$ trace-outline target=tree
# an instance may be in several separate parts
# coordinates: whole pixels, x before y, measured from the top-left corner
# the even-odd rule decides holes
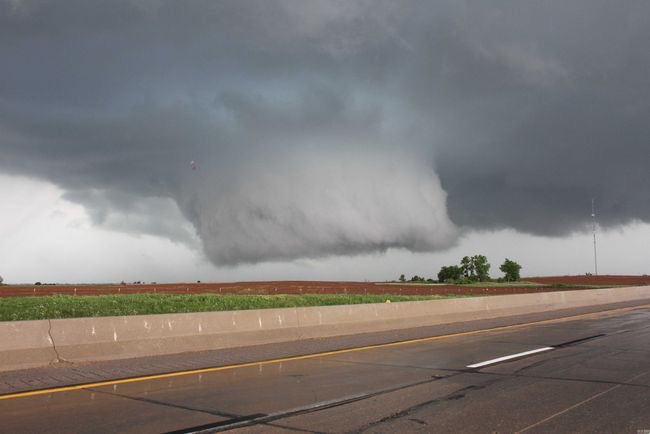
[[[466,256],[461,259],[460,264],[460,268],[464,277],[472,281],[484,281],[489,280],[489,273],[490,265],[484,255],[475,255],[471,257]]]
[[[458,266],[453,265],[451,266],[442,266],[438,274],[438,278],[439,282],[442,282],[458,280],[463,276],[463,270]]]
[[[487,259],[484,255],[476,255],[471,258],[473,266],[475,273],[475,279],[478,281],[486,281],[490,279],[489,274],[490,265]]]
[[[471,279],[474,275],[475,274],[474,269],[474,265],[471,258],[467,256],[464,256],[461,260],[461,267],[462,273],[465,278]]]
[[[507,257],[499,269],[505,274],[505,280],[511,282],[520,280],[520,271],[522,267],[514,261],[510,260]]]
[[[401,282],[405,282],[406,280],[405,275],[403,274],[401,274],[399,278],[400,283]]]
[[[0,284],[4,283],[3,282],[3,279],[1,275],[0,277]]]

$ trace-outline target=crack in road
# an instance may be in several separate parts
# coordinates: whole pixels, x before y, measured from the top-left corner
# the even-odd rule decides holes
[[[598,393],[592,396],[551,415],[516,432],[516,434],[519,434],[541,425],[545,423],[571,411],[577,408],[602,396],[615,390],[622,386],[622,384],[618,384],[604,391]],[[649,370],[628,379],[628,381],[636,379],[646,375],[650,372]]]
[[[430,379],[402,385],[369,393],[361,394],[335,400],[327,401],[307,406],[279,412],[267,415],[253,420],[236,423],[226,426],[220,427],[214,430],[205,431],[205,433],[211,433],[218,432],[255,425],[271,425],[267,422],[272,422],[281,419],[320,411],[341,406],[383,395],[438,381],[442,378],[433,375]],[[443,378],[448,378],[455,375],[451,375]]]
[[[245,417],[238,414],[218,411],[219,410],[212,410],[197,408],[190,406],[182,405],[148,398],[138,397],[128,395],[119,393],[101,390],[94,388],[89,388],[85,389],[82,389],[90,392],[103,394],[117,397],[130,400],[174,408],[184,410],[209,414],[210,415],[229,418],[238,418]],[[254,415],[259,417],[259,414]]]
[[[467,393],[477,390],[480,390],[499,382],[504,381],[504,378],[498,378],[481,385],[472,385],[463,387],[444,396],[420,403],[365,425],[355,430],[346,432],[346,434],[360,434],[370,429],[382,424],[409,416],[413,413],[423,408],[432,406],[446,402],[455,400],[464,399]]]

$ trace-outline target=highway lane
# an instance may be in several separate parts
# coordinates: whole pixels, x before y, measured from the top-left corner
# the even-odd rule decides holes
[[[622,310],[476,333],[463,333],[453,336],[312,357],[223,369],[219,371],[0,400],[0,432],[187,432],[218,429],[239,432],[526,432],[631,432],[650,428],[650,307]],[[546,347],[551,349],[524,357],[471,369],[466,366]]]

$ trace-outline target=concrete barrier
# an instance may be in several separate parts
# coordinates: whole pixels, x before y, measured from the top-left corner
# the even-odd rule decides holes
[[[428,301],[335,306],[199,313],[87,318],[41,321],[0,322],[0,370],[6,370],[45,365],[57,360],[77,362],[128,358],[246,346],[303,339],[328,337],[520,315],[564,309],[645,300],[650,304],[650,286],[638,287],[616,288],[463,298]]]
[[[626,302],[637,300],[647,300],[650,304],[650,286],[642,287],[614,288],[509,295],[447,299],[443,300],[343,306],[332,306],[298,309],[300,328],[300,338],[313,338],[398,329],[495,318],[528,314],[557,310]]]
[[[252,345],[294,339],[298,325],[295,308],[254,310],[133,316],[52,320],[52,336],[57,348],[59,357],[64,360],[75,361],[104,360],[119,358],[126,358]]]
[[[49,333],[51,323],[47,320],[40,320],[38,321],[22,321],[0,322],[0,370],[17,369],[34,367],[47,365],[58,360],[54,349],[53,342]]]

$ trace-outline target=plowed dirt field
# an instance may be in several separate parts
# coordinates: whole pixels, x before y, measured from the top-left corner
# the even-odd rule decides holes
[[[284,281],[213,283],[177,283],[90,285],[6,285],[0,287],[0,297],[18,296],[67,295],[92,295],[115,294],[150,293],[177,294],[200,294],[204,293],[225,294],[337,294],[345,293],[356,294],[433,295],[474,294],[507,294],[570,290],[577,289],[564,287],[560,285],[650,285],[650,276],[562,276],[560,277],[546,277],[526,278],[525,280],[547,285],[543,287],[508,286],[504,287],[493,287],[488,284],[484,287],[476,286],[371,282],[292,281]]]
[[[650,285],[650,276],[646,275],[638,276],[614,275],[578,275],[576,276],[535,277],[531,278],[526,278],[527,281],[550,285],[560,284],[571,285],[623,285],[627,286]]]

